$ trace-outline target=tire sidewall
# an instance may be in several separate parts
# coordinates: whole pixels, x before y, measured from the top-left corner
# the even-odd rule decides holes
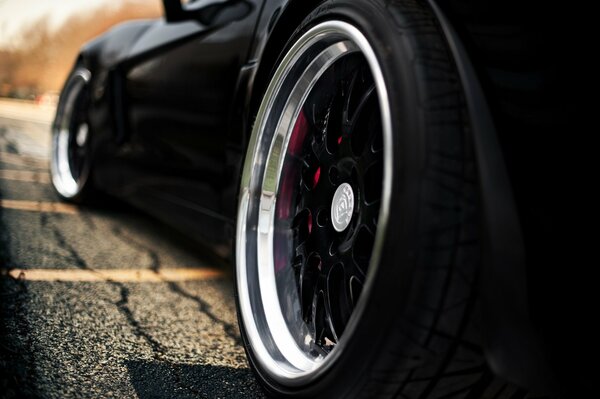
[[[340,0],[323,3],[310,14],[296,31],[282,52],[276,65],[300,36],[314,26],[327,20],[340,20],[352,24],[366,37],[378,60],[388,93],[391,113],[392,131],[391,143],[383,143],[392,149],[392,179],[389,214],[378,264],[372,263],[369,268],[367,283],[360,300],[362,308],[355,310],[352,317],[360,321],[350,335],[344,335],[345,346],[334,362],[330,362],[316,372],[313,378],[305,384],[291,388],[280,384],[270,377],[255,359],[240,318],[240,326],[247,353],[253,369],[262,381],[268,393],[275,396],[290,395],[301,397],[342,397],[364,391],[371,375],[378,371],[371,368],[379,356],[386,351],[393,325],[397,327],[419,284],[414,284],[415,270],[418,253],[417,244],[419,195],[425,154],[424,114],[420,107],[419,89],[418,85],[419,79],[412,64],[414,60],[412,33],[410,28],[402,29],[402,22],[395,19],[402,16],[393,12],[381,1],[364,1]],[[395,368],[401,369],[404,365],[396,363]]]

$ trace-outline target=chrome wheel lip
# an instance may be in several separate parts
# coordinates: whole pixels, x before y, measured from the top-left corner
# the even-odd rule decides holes
[[[65,98],[64,102],[60,105],[52,129],[52,146],[51,169],[51,176],[53,185],[60,195],[68,199],[76,197],[81,190],[86,180],[87,176],[82,176],[78,179],[74,179],[69,160],[69,143],[70,135],[74,133],[70,131],[70,121],[72,117],[77,97],[89,82],[91,78],[91,72],[84,68],[79,68],[74,72],[69,81],[64,94]]]
[[[346,22],[333,20],[321,23],[307,31],[290,49],[278,67],[268,87],[259,109],[250,140],[241,181],[236,237],[236,253],[237,267],[236,274],[240,312],[247,338],[255,359],[271,378],[282,384],[299,385],[311,381],[330,367],[343,351],[365,309],[365,304],[370,292],[373,279],[368,277],[377,272],[389,213],[391,190],[392,158],[392,128],[388,96],[382,70],[374,51],[365,36],[354,26]],[[258,208],[268,205],[268,197],[263,196],[265,186],[264,177],[269,164],[265,148],[271,152],[274,144],[273,135],[280,127],[283,116],[277,118],[272,114],[283,105],[275,103],[283,100],[277,96],[290,72],[307,52],[320,42],[324,42],[333,37],[339,38],[336,43],[347,41],[363,54],[369,65],[375,82],[381,111],[384,151],[384,176],[378,226],[366,283],[359,301],[345,330],[344,337],[326,357],[314,359],[293,357],[285,348],[290,342],[281,330],[281,319],[273,321],[266,318],[265,314],[276,315],[279,302],[272,303],[278,291],[273,288],[272,263],[267,261],[261,268],[259,259],[265,259],[258,253],[269,254],[268,237],[273,228],[263,221],[271,219],[273,206],[264,207],[270,213],[261,219]],[[267,235],[267,240],[262,241],[262,248],[258,249],[260,231]],[[267,187],[275,195],[278,187],[271,187]],[[294,121],[297,114],[286,116]],[[266,287],[271,292],[265,293],[260,289]],[[284,96],[286,104],[291,96]],[[269,131],[273,124],[277,128]],[[305,93],[311,92],[309,87]]]

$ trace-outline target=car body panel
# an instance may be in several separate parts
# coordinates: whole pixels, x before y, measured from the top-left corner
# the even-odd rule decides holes
[[[82,59],[93,71],[92,92],[96,93],[94,113],[91,117],[94,136],[94,181],[101,189],[142,207],[160,218],[184,228],[186,232],[199,239],[223,243],[231,233],[235,193],[232,188],[231,168],[227,168],[229,135],[232,110],[231,105],[236,102],[241,77],[249,75],[245,67],[262,0],[235,2],[230,11],[226,8],[203,23],[197,20],[168,23],[164,20],[134,22],[120,25],[83,48]],[[241,162],[239,147],[233,164]],[[197,217],[205,222],[187,223]],[[214,228],[197,228],[212,224]]]
[[[153,26],[157,24],[157,20],[140,20],[122,23],[114,27],[101,36],[84,45],[81,50],[81,56],[86,58],[88,62],[93,69],[109,69],[126,60],[129,50],[145,32]]]

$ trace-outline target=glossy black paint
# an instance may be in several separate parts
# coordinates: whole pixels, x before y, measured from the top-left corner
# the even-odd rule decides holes
[[[228,140],[236,101],[252,66],[247,66],[248,55],[261,6],[261,1],[238,1],[230,3],[214,2],[221,8],[219,13],[212,12],[210,18],[169,23],[163,20],[124,24],[84,48],[81,61],[93,71],[92,87],[94,106],[91,119],[94,138],[94,182],[99,188],[139,206],[168,222],[176,225],[195,237],[215,243],[224,243],[231,234],[235,194],[241,149],[237,149],[233,162]]]
[[[85,46],[77,62],[92,70],[90,123],[93,140],[94,182],[99,188],[138,206],[196,238],[215,245],[228,246],[233,236],[239,177],[252,122],[252,117],[281,50],[300,22],[319,4],[320,0],[255,0],[233,1],[199,1],[192,14],[176,11],[166,20],[131,22],[120,26]],[[544,270],[540,265],[549,260],[543,241],[556,242],[559,215],[550,212],[562,199],[543,200],[551,193],[553,175],[561,173],[550,156],[562,150],[559,134],[577,114],[573,101],[558,109],[563,97],[576,95],[559,73],[574,73],[574,68],[557,56],[546,39],[552,32],[561,11],[542,4],[498,1],[438,0],[438,4],[464,47],[490,108],[506,166],[491,166],[508,175],[520,223],[527,253],[525,277],[517,279],[508,291],[518,288],[519,302],[509,305],[531,310],[533,320],[527,320],[537,331],[546,330],[552,323],[552,316],[545,306],[547,302],[557,305],[551,294],[561,281],[555,270]],[[497,294],[487,313],[494,323],[496,315],[511,313]],[[511,379],[528,383],[527,376],[515,375],[516,370],[498,370]],[[507,342],[494,350],[512,354],[513,343]],[[551,342],[559,342],[563,334],[555,332],[547,336]],[[512,357],[529,356],[539,359],[539,353],[520,353]],[[573,35],[563,36],[559,43],[568,44]],[[530,339],[516,336],[517,346]],[[494,196],[494,192],[482,192],[482,198]],[[510,247],[514,242],[507,241],[495,244]]]

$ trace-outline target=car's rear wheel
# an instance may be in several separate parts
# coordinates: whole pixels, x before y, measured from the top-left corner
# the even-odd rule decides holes
[[[73,71],[64,88],[59,101],[56,118],[52,127],[51,173],[53,186],[57,192],[63,199],[78,202],[82,201],[91,189],[90,172],[91,165],[90,154],[90,129],[88,117],[89,103],[89,83],[91,76],[90,71],[79,66]]]
[[[284,48],[258,111],[244,165],[237,222],[236,283],[240,326],[251,365],[266,391],[275,395],[320,397],[367,396],[429,397],[457,389],[470,390],[487,375],[478,346],[467,339],[475,302],[474,288],[479,262],[478,221],[474,165],[467,133],[468,125],[457,73],[431,11],[421,2],[345,1],[327,1],[307,17]]]

